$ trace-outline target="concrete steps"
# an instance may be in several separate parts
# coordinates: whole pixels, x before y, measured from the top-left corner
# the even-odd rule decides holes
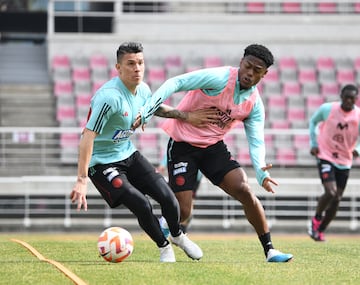
[[[1,85],[0,90],[0,126],[17,126],[22,127],[26,126],[39,127],[44,127],[57,126],[55,114],[55,100],[52,95],[50,85],[21,85]]]

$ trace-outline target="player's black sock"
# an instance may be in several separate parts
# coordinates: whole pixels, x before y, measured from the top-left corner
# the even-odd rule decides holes
[[[187,232],[187,226],[186,225],[180,224],[180,228],[184,234]]]
[[[271,238],[270,232],[264,234],[260,236],[259,235],[259,240],[260,240],[264,250],[265,255],[267,258],[267,253],[269,250],[274,248],[272,243]]]
[[[158,247],[162,248],[167,246],[170,242],[167,240],[162,244],[164,245],[158,246]]]
[[[319,221],[323,220],[322,219],[322,215],[320,214],[315,214],[315,219]]]

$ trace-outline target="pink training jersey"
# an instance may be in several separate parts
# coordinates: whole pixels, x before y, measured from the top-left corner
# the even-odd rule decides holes
[[[353,156],[352,153],[356,146],[359,133],[360,109],[356,108],[349,112],[344,112],[341,108],[341,102],[337,102],[332,104],[328,118],[319,125],[318,143],[320,152],[317,156],[321,159],[327,160],[336,164],[350,166],[352,165]]]
[[[204,148],[214,144],[223,139],[225,134],[229,131],[240,121],[242,121],[248,117],[259,95],[257,89],[253,92],[247,100],[237,105],[234,102],[234,88],[235,88],[238,75],[238,68],[230,67],[230,72],[229,79],[227,84],[221,93],[215,96],[208,96],[199,89],[190,91],[186,94],[177,107],[178,110],[187,111],[192,111],[207,108],[217,108],[221,114],[221,120],[216,124],[208,124],[206,127],[198,128],[188,123],[179,120],[171,119],[166,119],[162,127],[166,133],[177,142],[185,141],[194,146]]]

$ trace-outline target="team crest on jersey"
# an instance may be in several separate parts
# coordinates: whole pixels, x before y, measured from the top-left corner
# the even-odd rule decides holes
[[[134,132],[134,130],[130,129],[126,130],[116,130],[112,138],[113,142],[116,143],[125,140],[131,136]]]
[[[218,114],[220,117],[218,122],[216,122],[216,124],[219,128],[224,129],[226,125],[233,121],[234,120],[231,116],[231,110],[227,110],[224,112],[218,109]]]

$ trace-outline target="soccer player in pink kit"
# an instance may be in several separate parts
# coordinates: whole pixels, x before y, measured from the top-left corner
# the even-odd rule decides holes
[[[310,144],[311,148],[310,153],[317,158],[319,173],[324,189],[324,194],[319,197],[315,215],[312,219],[309,231],[310,237],[316,241],[325,241],[324,232],[330,223],[336,216],[337,210],[345,189],[354,157],[358,157],[360,152],[360,143],[357,143],[360,132],[360,109],[355,104],[358,97],[358,88],[354,85],[347,85],[342,88],[340,96],[342,102],[330,102],[322,104],[318,110],[313,115],[310,120],[309,128],[310,134]],[[319,124],[319,131],[316,130]]]
[[[233,159],[223,140],[225,135],[240,122],[244,123],[250,153],[258,182],[266,191],[274,193],[272,184],[277,185],[276,181],[271,178],[267,170],[271,168],[265,161],[264,124],[265,117],[264,106],[256,86],[259,81],[265,76],[269,67],[273,64],[274,60],[272,53],[263,45],[253,44],[245,48],[244,54],[239,67],[226,66],[222,67],[203,69],[184,74],[168,79],[153,95],[144,106],[139,115],[142,125],[148,121],[163,101],[167,99],[171,94],[181,91],[189,91],[176,108],[183,112],[190,112],[200,109],[215,108],[220,116],[213,122],[206,124],[202,127],[195,126],[185,121],[168,119],[162,127],[170,136],[167,150],[169,183],[179,202],[182,222],[191,217],[192,203],[192,191],[196,182],[198,169],[213,183],[240,202],[243,206],[246,217],[255,230],[263,247],[267,262],[286,262],[292,259],[292,254],[287,254],[274,249],[263,206],[250,187],[246,173],[237,161]],[[134,125],[139,126],[139,117]]]

